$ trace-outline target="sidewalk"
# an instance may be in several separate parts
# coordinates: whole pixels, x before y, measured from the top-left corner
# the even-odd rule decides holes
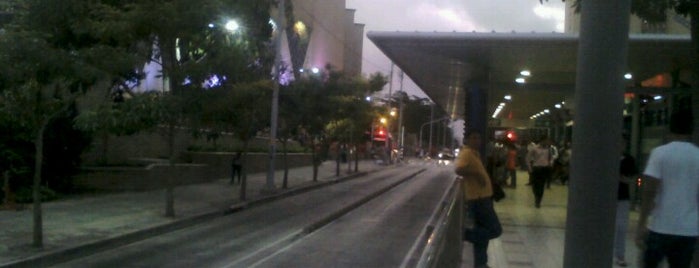
[[[312,166],[289,169],[288,189],[281,189],[284,171],[276,171],[275,176],[276,194],[266,194],[261,191],[266,185],[266,173],[247,174],[247,201],[239,200],[240,185],[229,185],[229,178],[223,178],[207,183],[176,187],[174,196],[175,218],[164,217],[165,205],[165,190],[117,193],[76,198],[42,204],[44,249],[32,248],[32,215],[31,204],[20,211],[0,211],[0,255],[0,267],[21,266],[39,266],[106,248],[129,243],[195,224],[201,221],[217,217],[259,204],[326,185],[340,180],[354,178],[387,167],[375,164],[372,160],[363,160],[359,162],[358,173],[348,172],[348,163],[340,164],[340,176],[336,176],[336,162],[327,160],[319,167],[318,182],[312,182]]]

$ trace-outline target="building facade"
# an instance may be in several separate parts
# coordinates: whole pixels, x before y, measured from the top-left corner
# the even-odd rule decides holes
[[[342,71],[351,76],[361,75],[361,66],[364,26],[354,22],[355,10],[347,9],[345,0],[292,0],[289,6],[294,13],[287,18],[286,46],[283,50],[287,50],[295,72],[317,68],[322,69],[329,64],[335,70]]]
[[[361,75],[361,65],[364,29],[364,24],[354,23],[355,10],[347,9],[345,0],[291,0],[286,2],[286,26],[283,31],[282,48],[282,63],[294,72],[288,72],[289,77],[317,68],[321,70],[330,65],[334,71],[341,71],[350,76],[356,76]],[[164,82],[161,73],[161,67],[157,64],[152,62],[143,66],[146,76],[133,90],[137,92],[154,91],[169,91],[168,83]],[[269,13],[275,17],[278,13],[276,9]]]

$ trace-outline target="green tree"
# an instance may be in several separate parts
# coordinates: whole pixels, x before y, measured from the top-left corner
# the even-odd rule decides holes
[[[224,85],[255,81],[267,76],[271,67],[271,55],[267,43],[271,35],[271,27],[268,22],[271,1],[250,1],[216,0],[194,1],[178,0],[172,1],[150,0],[148,1],[131,1],[124,3],[115,0],[105,9],[113,15],[113,21],[124,22],[117,32],[124,34],[128,43],[135,44],[145,48],[144,61],[151,61],[160,65],[162,78],[166,81],[169,92],[159,98],[158,122],[164,126],[166,138],[170,147],[170,162],[173,166],[175,159],[174,138],[176,127],[187,125],[197,118],[202,106],[201,101],[203,92],[209,85],[213,78],[217,78]],[[170,181],[166,189],[166,199],[165,214],[170,217],[174,216],[174,182]],[[235,19],[239,25],[244,25],[237,32],[229,32],[223,27],[228,19]]]
[[[78,95],[93,85],[101,72],[89,63],[92,47],[83,44],[79,45],[59,37],[57,33],[38,28],[27,22],[15,24],[5,32],[0,40],[0,87],[2,91],[0,120],[18,125],[18,129],[26,131],[24,134],[16,133],[19,137],[24,137],[34,144],[33,207],[34,214],[33,245],[37,247],[43,247],[41,201],[40,192],[46,129],[52,121],[68,112]],[[33,3],[27,6],[29,12],[42,9],[35,2],[27,1]],[[45,18],[51,23],[52,19],[61,20],[54,16]],[[63,27],[61,30],[70,30]]]
[[[345,155],[349,149],[355,147],[358,142],[362,140],[364,133],[376,116],[376,110],[371,103],[366,100],[367,94],[374,92],[369,81],[360,77],[348,77],[343,73],[337,73],[330,76],[331,78],[327,83],[327,90],[336,93],[330,96],[330,102],[336,107],[326,127],[325,131],[329,140],[343,145],[338,147],[338,156],[336,159],[337,167],[336,172],[339,176],[340,155],[340,151],[344,150]],[[358,164],[358,158],[355,157],[355,169]]]
[[[270,108],[270,102],[272,87],[272,81],[268,80],[261,80],[255,82],[245,83],[241,83],[213,89],[207,92],[206,104],[203,108],[202,119],[206,126],[216,129],[220,131],[232,132],[236,138],[243,142],[241,161],[242,171],[242,177],[240,192],[240,200],[246,200],[247,177],[246,166],[247,155],[251,139],[255,137],[258,132],[269,126]]]
[[[349,142],[359,142],[375,116],[375,112],[371,104],[364,99],[375,92],[380,91],[387,81],[384,76],[378,73],[372,75],[369,79],[348,77],[341,72],[334,71],[329,65],[322,73],[300,77],[281,92],[280,101],[280,111],[283,123],[289,131],[289,137],[294,137],[304,146],[310,149],[312,154],[312,163],[314,168],[313,179],[317,181],[318,165],[324,160],[330,141]]]
[[[335,93],[326,89],[325,75],[319,74],[306,77],[301,77],[292,83],[283,91],[280,103],[283,103],[284,109],[295,109],[295,113],[287,111],[281,113],[285,114],[285,123],[297,128],[299,142],[304,146],[308,147],[312,154],[313,176],[313,180],[317,181],[318,167],[322,162],[327,151],[326,144],[325,126],[329,122],[336,107],[329,99]]]

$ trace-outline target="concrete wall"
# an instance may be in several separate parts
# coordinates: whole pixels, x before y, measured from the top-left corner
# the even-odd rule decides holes
[[[207,182],[214,180],[230,178],[231,164],[234,153],[209,153],[189,152],[185,155],[192,160],[192,164],[176,164],[172,166],[166,163],[155,163],[140,167],[133,166],[113,167],[89,167],[83,168],[82,172],[74,178],[74,183],[80,188],[123,191],[138,191],[165,188],[170,178],[175,185],[183,185]],[[268,171],[268,153],[253,153],[246,156],[244,170],[247,174],[264,172]],[[311,166],[311,154],[288,154],[288,168]],[[281,154],[277,154],[276,169],[281,171],[284,167]]]
[[[107,141],[107,165],[132,165],[135,159],[140,159],[149,158],[167,160],[169,156],[166,137],[163,131],[156,129],[155,131],[143,132],[128,136],[110,136]],[[207,140],[205,136],[197,138],[192,137],[191,131],[187,129],[179,129],[175,136],[175,148],[177,162],[193,162],[188,157],[187,151],[191,147],[214,147],[213,141]],[[83,166],[96,166],[105,164],[98,161],[102,153],[102,149],[104,144],[104,140],[96,137],[91,146],[82,156]],[[225,134],[216,140],[217,147],[228,149],[225,151],[233,151],[242,148],[242,143],[229,134]],[[256,138],[249,142],[249,148],[267,148],[269,140],[266,138]]]
[[[176,164],[174,167],[167,164],[152,164],[145,167],[96,167],[83,169],[81,173],[74,178],[75,185],[81,188],[106,190],[127,191],[138,191],[165,188],[168,184],[168,179],[175,185],[185,185],[210,181],[212,177],[207,166],[202,164]]]
[[[231,170],[231,164],[234,154],[229,152],[213,153],[188,152],[187,154],[193,163],[208,165],[209,175],[216,179],[229,178]],[[268,153],[250,153],[245,156],[243,169],[246,174],[265,172],[268,170],[268,164],[269,160]],[[311,154],[298,154],[288,154],[288,167],[291,168],[312,165],[311,158]],[[275,160],[275,170],[282,170],[284,167],[283,155],[279,151]]]

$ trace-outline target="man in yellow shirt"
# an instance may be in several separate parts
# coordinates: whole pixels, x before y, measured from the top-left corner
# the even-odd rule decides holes
[[[494,210],[492,196],[493,192],[490,178],[484,167],[478,151],[482,141],[480,133],[475,132],[471,132],[466,136],[465,145],[461,149],[455,163],[455,173],[463,178],[463,187],[467,216],[473,220],[474,224],[473,228],[464,228],[463,239],[473,244],[474,264],[475,268],[489,267],[487,264],[488,260],[487,251],[489,240],[499,237],[503,231],[497,215]]]

